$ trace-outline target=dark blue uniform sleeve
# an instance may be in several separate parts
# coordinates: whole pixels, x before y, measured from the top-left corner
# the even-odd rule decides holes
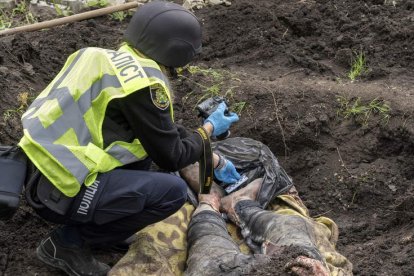
[[[176,171],[185,167],[199,160],[202,153],[202,141],[200,136],[194,132],[188,132],[181,126],[177,125],[172,121],[169,108],[163,110],[154,105],[152,101],[149,89],[144,89],[131,94],[125,98],[113,100],[108,107],[104,124],[104,128],[108,129],[110,125],[112,135],[107,136],[117,136],[125,141],[131,141],[135,138],[138,138],[151,159],[162,169],[170,171]],[[104,141],[106,136],[104,130]]]

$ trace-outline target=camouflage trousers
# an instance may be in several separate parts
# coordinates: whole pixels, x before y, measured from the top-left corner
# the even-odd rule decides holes
[[[177,275],[190,274],[196,275],[202,271],[202,275],[206,275],[207,271],[202,269],[203,255],[211,259],[206,252],[199,254],[201,250],[196,250],[188,256],[187,232],[194,206],[187,202],[182,208],[173,215],[163,221],[149,226],[137,233],[137,239],[131,246],[128,252],[112,269],[108,275],[114,276],[133,275]],[[331,219],[324,217],[319,217],[315,219],[309,217],[309,212],[294,190],[288,194],[281,195],[274,199],[267,209],[278,216],[278,218],[286,224],[299,225],[291,222],[300,220],[305,222],[306,227],[311,227],[312,235],[312,242],[317,248],[328,267],[331,275],[352,275],[352,264],[343,256],[337,252],[335,248],[338,238],[338,227]],[[233,223],[227,223],[227,230],[233,240],[226,245],[222,245],[227,249],[222,252],[229,252],[238,258],[237,262],[244,263],[248,266],[261,261],[252,255],[251,251],[240,234],[240,230]],[[190,233],[190,244],[191,239],[194,235]],[[201,211],[195,218],[203,214]]]

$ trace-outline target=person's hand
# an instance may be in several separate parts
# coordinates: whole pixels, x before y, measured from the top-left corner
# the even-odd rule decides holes
[[[329,276],[330,274],[324,263],[318,260],[303,256],[300,256],[286,264],[285,269],[289,270],[294,274],[292,275],[301,276]]]
[[[210,123],[211,123],[213,127],[213,131],[212,135],[214,136],[218,136],[223,133],[227,131],[230,127],[232,123],[236,122],[240,119],[239,118],[237,114],[233,112],[230,112],[229,115],[225,115],[226,105],[224,102],[220,103],[217,109],[206,119],[205,123],[209,122]]]
[[[217,168],[214,169],[214,174],[217,179],[227,184],[234,183],[238,181],[241,177],[240,175],[231,161],[225,159],[221,155],[220,159],[221,158],[220,162]]]

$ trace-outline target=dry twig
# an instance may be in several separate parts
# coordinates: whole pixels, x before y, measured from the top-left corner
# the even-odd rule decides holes
[[[288,153],[288,148],[286,142],[284,131],[283,127],[282,126],[279,118],[279,114],[278,112],[279,110],[274,93],[274,92],[266,88],[269,92],[271,92],[273,98],[275,109],[276,119],[278,123],[280,130],[281,130],[282,140],[284,144],[285,158],[287,157]]]
[[[335,149],[337,149],[338,157],[339,155],[339,160],[341,164],[342,168],[343,166],[347,172],[350,176],[352,178],[357,178],[356,176],[351,173],[345,164],[343,160],[338,147]]]

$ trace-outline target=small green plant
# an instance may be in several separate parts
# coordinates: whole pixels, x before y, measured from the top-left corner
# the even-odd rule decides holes
[[[125,20],[128,16],[128,12],[122,11],[117,11],[119,12],[115,12],[111,14],[110,13],[110,18],[117,21],[121,22]]]
[[[16,6],[12,11],[12,16],[19,14],[25,14],[28,10],[28,6],[26,2],[24,1],[20,1],[20,2],[16,4]]]
[[[52,1],[53,5],[54,8],[58,16],[64,16],[62,17],[68,16],[73,14],[73,13],[69,6],[64,8],[63,9],[61,5],[55,3],[55,1]]]
[[[189,66],[185,68],[178,70],[179,77],[186,79],[193,83],[197,86],[203,90],[203,94],[196,102],[195,106],[207,98],[219,95],[222,89],[222,84],[224,79],[223,72],[211,68],[203,69],[197,66]],[[190,75],[200,74],[205,77],[206,80],[202,82],[198,81],[198,82],[193,81],[185,76],[183,75],[184,71],[187,71]],[[189,97],[185,97],[186,101]]]
[[[231,111],[232,111],[238,114],[239,115],[241,115],[242,112],[245,108],[247,103],[243,101],[242,102],[238,102],[233,104],[231,107]]]
[[[37,20],[31,12],[27,12],[25,15],[26,22],[29,24],[37,23],[38,22]]]
[[[368,68],[366,64],[365,54],[361,51],[360,53],[356,54],[356,56],[353,61],[351,68],[348,74],[349,80],[350,78],[352,82],[353,81],[362,74],[366,72],[367,72]]]
[[[236,86],[232,86],[234,87],[230,87],[224,94],[224,97],[232,102],[234,102],[231,106],[231,111],[236,113],[240,116],[247,106],[247,103],[244,101],[238,101],[237,96],[236,98],[234,89],[238,87]]]
[[[204,90],[210,95],[208,96],[215,96],[219,95],[219,94],[221,90],[221,84],[217,83],[214,84]]]
[[[0,30],[11,28],[14,25],[29,24],[36,23],[37,19],[32,13],[29,9],[28,2],[24,1],[19,1],[21,2],[16,2],[16,4],[15,8],[11,10],[1,9],[0,10]]]
[[[187,69],[188,72],[193,75],[194,74],[201,74],[207,77],[211,77],[214,82],[220,82],[224,80],[224,70],[219,70],[210,68],[206,69],[204,69],[198,66],[189,66]]]
[[[28,106],[29,97],[29,93],[27,92],[23,92],[18,94],[18,98],[17,98],[19,105],[20,106],[14,109],[8,109],[4,111],[3,116],[4,121],[6,121],[12,117],[15,114],[21,115]]]
[[[367,115],[370,115],[370,113],[379,114],[384,122],[387,124],[390,118],[390,114],[389,114],[391,110],[390,106],[385,103],[377,98],[376,98],[370,102],[368,106],[369,108],[368,110],[369,114]]]
[[[0,30],[6,29],[11,27],[12,23],[11,17],[10,19],[5,13],[4,15],[3,11],[0,15]]]
[[[367,107],[365,105],[361,104],[361,99],[358,97],[352,104],[350,100],[342,96],[336,98],[340,105],[340,110],[339,108],[338,113],[343,114],[344,118],[348,118],[355,117],[359,116],[367,111]]]
[[[373,115],[379,115],[384,123],[388,123],[390,118],[390,114],[391,109],[384,101],[377,98],[374,99],[368,103],[363,103],[360,97],[353,100],[350,100],[342,96],[338,96],[337,100],[340,105],[337,113],[345,118],[350,118],[354,119],[359,122],[363,125],[367,125],[369,118]]]
[[[98,8],[102,8],[108,6],[109,4],[108,0],[89,0],[88,2],[87,0],[87,5],[90,7]]]
[[[223,96],[231,102],[231,111],[240,115],[243,110],[245,110],[246,102],[238,101],[235,98],[235,94],[234,90],[238,86],[231,86],[231,80],[240,81],[240,80],[236,78],[227,70],[208,68],[204,68],[197,66],[186,66],[188,67],[178,69],[177,72],[179,77],[195,86],[195,90],[188,93],[182,98],[183,104],[190,103],[195,103],[194,108],[201,102],[208,98],[216,96]],[[196,81],[193,80],[195,77]]]
[[[204,86],[200,86],[202,87],[204,92],[206,92],[200,97],[199,97],[195,105],[195,106],[197,105],[204,100],[211,97],[218,96],[220,93],[221,89],[221,85],[219,84],[214,84],[208,87]]]
[[[14,18],[16,16],[20,16],[18,15],[24,16],[25,19],[27,24],[32,24],[38,22],[34,15],[32,13],[29,9],[28,3],[25,1],[20,1],[12,11],[11,16],[11,18]]]

